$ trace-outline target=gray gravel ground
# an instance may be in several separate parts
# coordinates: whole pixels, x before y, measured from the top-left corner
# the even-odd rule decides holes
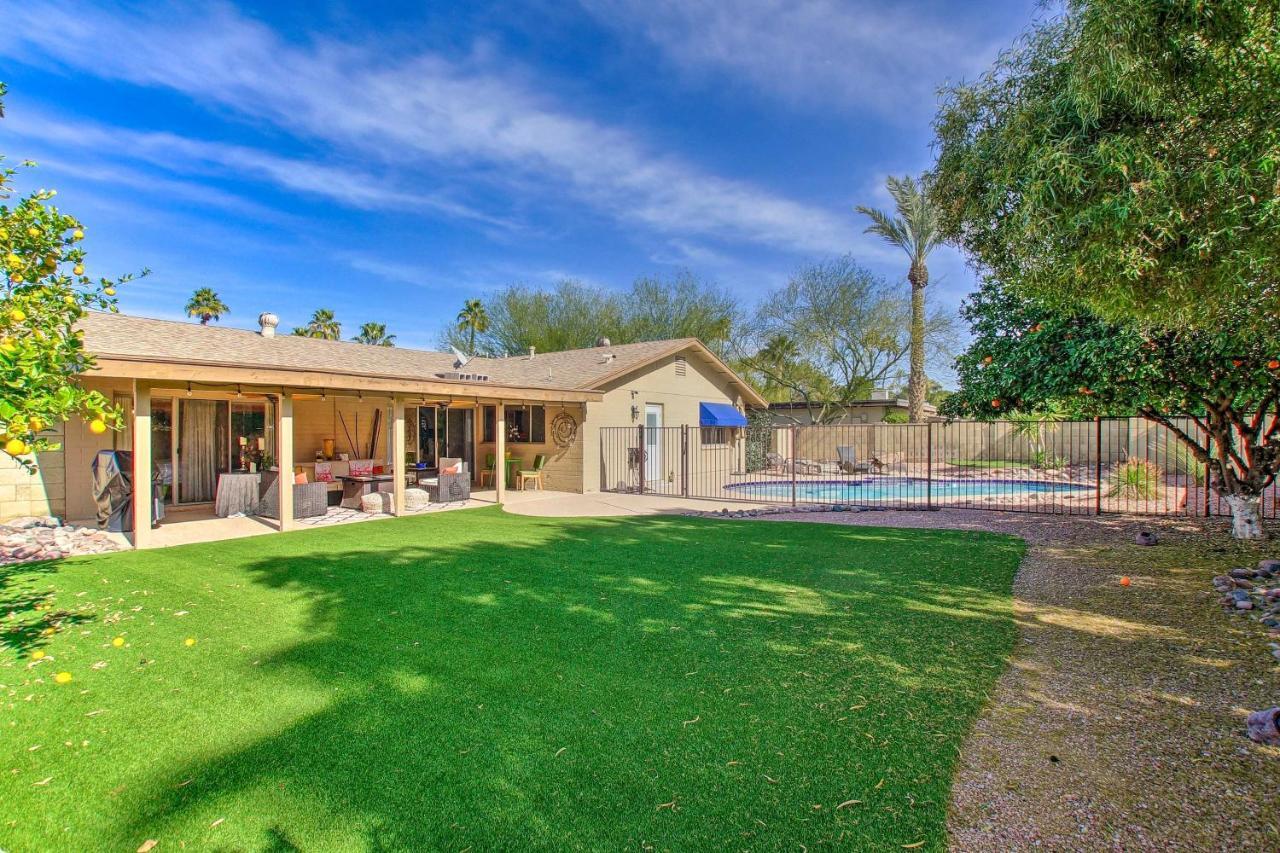
[[[1280,545],[1239,545],[1228,538],[1223,523],[1111,516],[1074,518],[963,510],[931,512],[880,512],[779,515],[767,519],[864,525],[985,530],[1022,536],[1030,547],[1013,588],[1020,640],[987,708],[966,740],[953,790],[949,824],[953,850],[1280,850],[1280,749],[1254,744],[1243,735],[1248,711],[1280,704],[1280,668],[1269,654],[1267,629],[1248,617],[1227,615],[1216,603],[1209,579],[1230,567],[1280,555]],[[1152,548],[1134,545],[1135,532],[1156,529],[1162,541]]]

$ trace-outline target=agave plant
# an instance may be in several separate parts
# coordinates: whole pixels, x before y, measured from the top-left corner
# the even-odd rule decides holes
[[[1126,458],[1113,467],[1107,476],[1109,487],[1108,496],[1114,498],[1148,500],[1160,498],[1163,471],[1157,464],[1142,459]]]

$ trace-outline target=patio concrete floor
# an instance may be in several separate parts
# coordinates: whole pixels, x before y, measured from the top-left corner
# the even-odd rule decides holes
[[[597,517],[669,514],[721,508],[724,502],[635,494],[595,493],[586,494],[532,490],[527,491],[507,490],[504,506],[505,511],[520,515],[552,517]],[[152,547],[164,547],[261,535],[279,531],[275,520],[246,516],[225,518],[216,516],[209,506],[191,508],[169,508],[160,526],[152,531]],[[298,520],[295,530],[304,530],[335,525],[387,519],[393,516],[332,508],[327,516]],[[493,505],[497,497],[493,489],[472,491],[471,500],[442,504],[432,504],[417,514]],[[132,548],[131,537],[126,534],[111,534],[122,548]],[[735,503],[733,509],[762,508],[768,504]],[[94,521],[75,522],[94,527]]]

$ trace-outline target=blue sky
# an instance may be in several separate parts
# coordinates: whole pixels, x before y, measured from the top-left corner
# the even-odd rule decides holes
[[[176,319],[194,287],[214,286],[233,309],[224,324],[252,327],[260,310],[276,310],[285,326],[302,323],[316,306],[334,308],[349,335],[365,320],[385,321],[403,345],[430,346],[463,301],[513,282],[544,285],[564,276],[621,288],[637,276],[688,270],[728,287],[750,305],[802,263],[847,252],[893,281],[902,280],[902,258],[864,233],[853,204],[887,205],[882,178],[927,168],[937,86],[976,74],[1031,21],[1035,3],[1024,0],[896,3],[825,0],[555,0],[512,3],[328,1],[259,4],[0,2],[0,75],[12,89],[0,130],[0,152],[41,163],[27,184],[58,188],[60,205],[87,223],[91,273],[110,275],[150,266],[153,275],[123,292],[122,309]],[[946,248],[934,261],[932,299],[954,307],[974,283],[960,256]]]

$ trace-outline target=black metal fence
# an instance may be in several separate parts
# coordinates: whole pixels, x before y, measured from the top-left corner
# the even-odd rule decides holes
[[[837,504],[898,509],[965,508],[1075,515],[1114,513],[1197,516],[1230,515],[1228,506],[1207,487],[1207,470],[1167,427],[1139,418],[1105,418],[1086,421],[964,421],[911,424],[753,425],[744,430],[639,427],[601,428],[601,490],[677,497],[787,504]],[[1276,484],[1263,496],[1262,515],[1274,519],[1280,509]],[[1199,428],[1190,420],[1178,425],[1193,435]]]

